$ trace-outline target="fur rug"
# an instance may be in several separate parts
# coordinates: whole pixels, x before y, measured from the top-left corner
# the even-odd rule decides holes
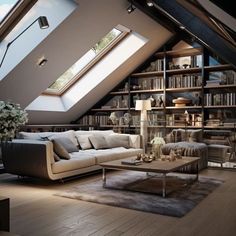
[[[160,214],[177,217],[182,217],[190,211],[201,201],[224,181],[213,179],[214,178],[199,177],[199,181],[191,183],[193,179],[192,175],[174,174],[167,177],[167,197],[165,198],[161,197],[162,183],[160,176],[154,175],[148,176],[144,173],[131,171],[116,171],[114,174],[110,175],[108,171],[106,186],[107,187],[103,188],[102,180],[100,179],[92,183],[85,184],[76,186],[69,190],[55,194],[58,196],[81,200],[118,207],[126,208],[143,211]]]

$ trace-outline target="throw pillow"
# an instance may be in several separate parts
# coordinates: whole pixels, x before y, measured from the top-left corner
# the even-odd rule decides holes
[[[75,145],[69,138],[65,137],[61,137],[53,138],[49,137],[49,139],[54,140],[65,148],[68,153],[80,151],[79,150]]]
[[[104,136],[98,135],[100,136],[96,135],[91,135],[93,136],[89,136],[89,140],[91,141],[92,145],[95,149],[104,149],[108,148],[108,144]]]
[[[92,135],[90,134],[88,135],[78,135],[76,136],[78,140],[80,147],[84,150],[88,149],[92,149],[93,148],[91,143],[89,139],[89,137]]]
[[[67,131],[59,132],[51,133],[51,135],[47,136],[51,139],[60,138],[64,137],[69,139],[73,142],[76,147],[78,144],[77,140],[75,136],[75,131],[73,130],[69,130]]]
[[[190,133],[189,138],[189,142],[202,142],[202,130],[198,129],[199,130],[194,130]]]
[[[165,140],[166,143],[173,143],[174,141],[174,135],[171,131],[170,133],[166,135]]]
[[[60,158],[69,160],[70,158],[70,156],[66,149],[56,140],[52,140],[53,145],[53,149],[54,151]]]
[[[54,159],[56,162],[61,160],[59,156],[54,152],[53,154],[54,158]]]
[[[106,140],[108,144],[109,148],[119,147],[123,147],[128,148],[130,147],[129,142],[129,137],[128,135],[118,134],[112,134],[107,136],[106,135]]]
[[[176,129],[178,130],[174,130],[172,131],[174,136],[174,142],[177,142],[186,141],[182,138],[184,138],[184,130],[182,129]]]

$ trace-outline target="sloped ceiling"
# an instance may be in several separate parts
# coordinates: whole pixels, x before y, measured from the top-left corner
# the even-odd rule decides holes
[[[175,32],[179,32],[180,27],[184,28],[182,31],[189,34],[189,36],[194,38],[197,41],[209,48],[213,52],[220,56],[224,60],[236,68],[236,56],[235,37],[235,32],[233,29],[229,29],[232,37],[231,38],[226,36],[226,28],[224,24],[221,23],[222,19],[227,13],[223,14],[222,12],[218,11],[216,15],[215,14],[212,22],[213,15],[207,10],[205,2],[209,2],[210,1],[190,0],[173,0],[169,1],[163,0],[152,0],[155,6],[151,7],[147,7],[146,1],[140,0],[133,0],[129,2],[131,2],[140,9],[149,15],[163,25],[166,26],[166,21],[170,25]],[[231,18],[232,22],[235,22],[235,19],[231,16],[229,16],[229,20]],[[204,6],[203,8],[202,2],[204,2]]]
[[[56,124],[69,123],[77,118],[85,112],[110,91],[114,87],[166,42],[173,34],[162,26],[137,9],[129,15],[126,10],[129,4],[126,0],[101,0],[94,2],[94,0],[77,0],[78,6],[76,10],[61,24],[38,46],[0,82],[0,100],[10,100],[20,104],[23,108],[28,105],[37,97],[65,71],[73,64],[101,38],[115,26],[119,24],[123,25],[148,39],[148,43],[133,56],[109,76],[109,82],[98,87],[92,91],[78,103],[67,112],[29,111],[30,124]],[[36,67],[36,62],[42,54],[48,59],[48,63],[42,68]]]

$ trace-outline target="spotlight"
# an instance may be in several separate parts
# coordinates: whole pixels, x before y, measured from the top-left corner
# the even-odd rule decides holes
[[[38,63],[37,63],[39,67],[43,67],[47,62],[48,60],[46,58],[42,58],[40,59],[39,59]]]
[[[127,9],[127,10],[129,14],[133,12],[136,8],[131,4]]]
[[[151,0],[146,0],[146,3],[149,7],[153,7],[154,5],[153,1]]]

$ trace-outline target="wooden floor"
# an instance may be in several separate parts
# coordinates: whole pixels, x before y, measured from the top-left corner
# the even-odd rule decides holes
[[[236,172],[230,171],[207,169],[200,174],[225,180],[224,184],[218,188],[206,198],[201,203],[185,216],[181,218],[170,217],[126,209],[113,207],[54,196],[56,192],[70,188],[72,186],[91,181],[102,176],[100,173],[85,177],[71,180],[63,184],[59,183],[44,182],[27,178],[25,179],[17,179],[17,177],[7,174],[0,174],[0,196],[10,197],[11,232],[24,236],[58,236],[77,235],[75,236],[91,235],[95,236],[102,235],[112,236],[123,235],[167,236],[171,235],[176,236],[195,236],[229,236],[236,235]]]

